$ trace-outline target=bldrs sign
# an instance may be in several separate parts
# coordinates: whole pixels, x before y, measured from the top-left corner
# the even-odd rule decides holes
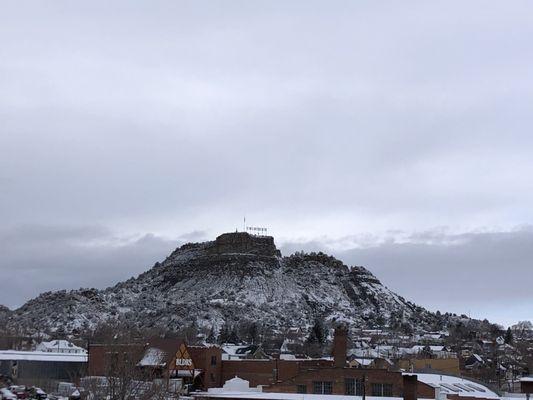
[[[186,346],[182,343],[175,357],[175,364],[176,370],[188,370],[192,371],[194,370],[194,366],[193,361],[189,354]]]
[[[176,366],[179,367],[192,367],[192,359],[188,358],[179,358],[177,359],[176,360]]]

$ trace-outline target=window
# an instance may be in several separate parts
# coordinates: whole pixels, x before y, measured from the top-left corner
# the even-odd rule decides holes
[[[392,384],[383,384],[383,396],[388,397],[392,397],[393,395],[393,389]]]
[[[212,355],[214,356],[211,356],[211,365],[213,366],[217,364],[217,359],[216,355]]]
[[[364,390],[364,383],[362,379],[346,378],[345,381],[345,393],[346,395],[350,395],[363,396]]]
[[[385,397],[392,397],[392,384],[377,383],[373,383],[372,386],[372,396]]]
[[[212,382],[215,382],[215,377],[213,373],[210,373],[210,377]]]
[[[308,393],[307,392],[307,386],[303,384],[298,384],[297,387],[297,393],[302,394]]]
[[[317,381],[313,382],[313,393],[316,394],[332,394],[332,386],[333,386],[331,381]]]

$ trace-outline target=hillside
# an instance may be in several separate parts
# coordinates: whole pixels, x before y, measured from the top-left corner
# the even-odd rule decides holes
[[[273,238],[252,236],[246,233],[230,233],[219,236],[215,241],[187,244],[177,249],[161,263],[157,263],[147,272],[105,290],[85,289],[44,293],[8,314],[8,327],[29,333],[62,331],[77,332],[95,328],[99,323],[125,320],[135,327],[177,330],[192,324],[204,330],[219,329],[225,323],[238,324],[253,321],[273,330],[294,326],[305,327],[311,326],[316,318],[322,318],[327,322],[344,321],[358,327],[382,325],[398,326],[402,324],[429,329],[436,321],[435,315],[407,301],[388,289],[371,273],[363,267],[349,267],[333,257],[320,253],[298,253],[283,258],[275,246]]]

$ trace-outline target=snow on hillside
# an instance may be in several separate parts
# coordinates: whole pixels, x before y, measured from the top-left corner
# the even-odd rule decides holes
[[[144,328],[179,329],[192,324],[204,329],[219,328],[226,322],[238,323],[252,321],[277,330],[291,326],[310,327],[317,316],[329,322],[344,321],[358,327],[385,324],[391,325],[405,323],[423,327],[435,322],[433,314],[405,300],[382,285],[378,279],[363,267],[348,267],[339,260],[321,253],[299,253],[282,258],[271,238],[254,237],[244,233],[222,234],[216,241],[185,245],[175,250],[166,260],[140,275],[105,290],[87,289],[43,293],[8,315],[8,326],[19,328],[27,332],[64,330],[70,332],[92,329],[102,322],[125,319],[131,324]]]

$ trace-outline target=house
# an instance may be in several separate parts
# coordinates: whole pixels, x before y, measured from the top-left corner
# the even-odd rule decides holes
[[[413,355],[421,355],[427,358],[454,358],[458,356],[455,352],[451,352],[448,347],[440,345],[414,345],[408,350],[408,354]]]
[[[477,369],[484,366],[486,363],[484,359],[479,355],[475,353],[468,357],[465,361],[465,363],[464,368],[470,370]]]
[[[50,341],[44,341],[37,345],[35,350],[37,351],[55,353],[80,354],[87,354],[86,350],[66,340],[54,340]]]
[[[397,361],[397,367],[402,370],[408,372],[430,372],[434,373],[436,372],[459,375],[460,373],[460,364],[458,358],[410,358],[408,359],[401,359]]]
[[[394,364],[388,359],[384,358],[378,358],[349,358],[348,366],[354,368],[362,368],[383,369],[388,369],[392,368]]]
[[[261,346],[257,345],[244,345],[226,344],[221,345],[222,351],[222,360],[231,360],[254,359],[264,359],[268,358]]]

